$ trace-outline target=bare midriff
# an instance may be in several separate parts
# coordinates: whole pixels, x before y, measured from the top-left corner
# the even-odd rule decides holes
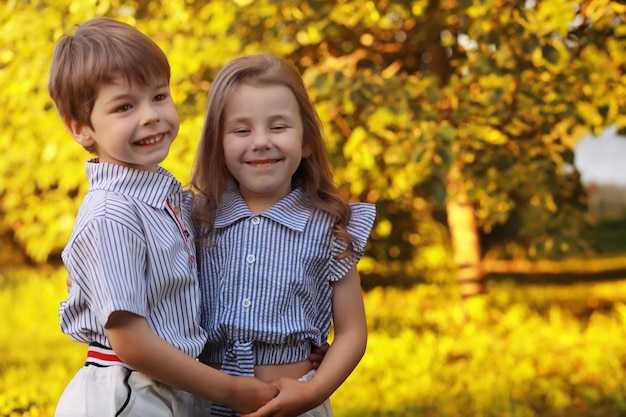
[[[311,362],[307,360],[293,363],[276,365],[255,365],[254,370],[256,377],[263,381],[268,381],[284,377],[294,379],[298,379],[310,372],[312,368]],[[221,364],[214,363],[210,363],[209,366],[217,369],[221,369]]]

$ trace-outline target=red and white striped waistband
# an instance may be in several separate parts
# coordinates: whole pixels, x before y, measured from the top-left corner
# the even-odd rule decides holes
[[[120,360],[111,349],[102,346],[98,346],[90,344],[88,348],[87,355],[86,366],[92,365],[100,367],[117,366],[121,366],[132,370],[131,367]]]

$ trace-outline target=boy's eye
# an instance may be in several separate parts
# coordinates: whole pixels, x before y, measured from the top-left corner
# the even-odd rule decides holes
[[[164,94],[159,94],[155,96],[154,100],[157,101],[162,101],[166,99],[168,97]]]
[[[128,104],[124,104],[116,108],[115,112],[124,112],[129,110],[133,107],[132,106]]]

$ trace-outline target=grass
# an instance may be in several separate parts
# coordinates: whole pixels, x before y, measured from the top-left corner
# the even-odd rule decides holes
[[[331,399],[335,417],[415,416],[459,417],[468,415],[487,417],[575,417],[626,415],[626,344],[626,281],[563,285],[520,284],[514,280],[500,279],[488,282],[488,293],[462,303],[455,289],[425,284],[407,290],[375,288],[365,294],[370,336],[367,353],[355,371]],[[8,313],[0,330],[0,416],[52,416],[55,403],[66,384],[84,360],[84,347],[72,342],[58,330],[57,306],[65,291],[63,270],[22,268],[0,272],[0,309]]]
[[[535,275],[493,275],[486,281],[487,293],[462,302],[455,287],[421,284],[409,289],[375,288],[364,293],[370,333],[367,353],[355,371],[331,398],[335,417],[396,417],[413,416],[462,417],[612,417],[626,414],[626,343],[626,274],[613,267],[613,276],[575,274],[575,280]],[[58,303],[65,295],[65,271],[61,268],[44,267],[36,269],[23,267],[3,270],[0,274],[0,310],[6,312],[0,332],[0,416],[52,417],[56,402],[66,384],[84,361],[85,347],[69,340],[58,328]],[[589,238],[594,240],[604,256],[613,259],[626,252],[626,226],[625,222],[598,225]],[[567,267],[576,270],[575,262]]]

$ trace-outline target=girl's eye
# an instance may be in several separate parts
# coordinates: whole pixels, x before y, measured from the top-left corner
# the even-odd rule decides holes
[[[244,134],[249,132],[249,129],[243,128],[239,128],[232,131],[236,134]]]
[[[283,125],[277,125],[270,128],[273,130],[283,130],[287,128],[287,126]]]

